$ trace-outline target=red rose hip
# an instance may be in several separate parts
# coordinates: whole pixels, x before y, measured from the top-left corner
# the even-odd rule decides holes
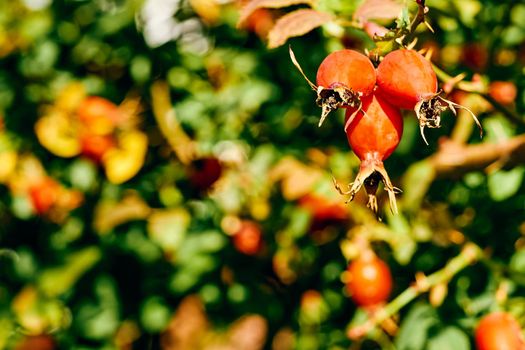
[[[353,151],[361,161],[359,172],[349,189],[344,193],[336,183],[336,187],[341,194],[350,194],[350,202],[364,183],[369,198],[368,207],[377,212],[377,200],[375,196],[378,184],[382,181],[389,196],[392,211],[397,214],[397,207],[395,195],[399,190],[393,186],[385,169],[383,163],[397,147],[401,139],[403,130],[403,120],[400,111],[375,93],[363,99],[361,108],[348,108],[346,114],[348,128],[346,129],[347,139]]]
[[[368,57],[357,51],[345,49],[330,53],[321,63],[318,69],[316,79],[317,85],[313,84],[306,76],[297,61],[290,47],[290,56],[294,65],[296,66],[313,90],[317,92],[317,96],[316,103],[322,107],[322,114],[319,123],[320,127],[329,113],[334,110],[341,107],[359,107],[361,104],[360,98],[368,95],[372,93],[374,89],[376,81],[376,72],[372,63]]]
[[[494,312],[483,317],[477,326],[475,332],[475,341],[477,350],[525,350],[525,342],[519,324],[514,317],[507,313],[503,312]]]
[[[351,296],[352,300],[358,305],[364,307],[374,307],[387,301],[391,292],[393,283],[391,273],[388,265],[371,251],[365,251],[361,256],[351,262],[348,267],[349,279],[346,284],[346,287]]]
[[[456,114],[455,108],[463,108],[470,112],[481,131],[481,125],[473,113],[466,108],[439,96],[437,77],[430,61],[414,50],[402,49],[393,51],[386,55],[377,68],[377,84],[379,93],[389,102],[396,107],[404,109],[413,109],[419,121],[421,134],[426,144],[427,143],[424,133],[424,127],[435,128],[440,127],[440,114],[447,109],[451,109]]]

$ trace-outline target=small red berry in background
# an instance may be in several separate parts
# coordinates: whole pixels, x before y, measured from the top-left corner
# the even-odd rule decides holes
[[[112,132],[114,128],[122,119],[121,113],[116,104],[102,97],[96,96],[89,96],[82,101],[78,108],[77,114],[79,119],[90,132],[96,134],[108,134]]]
[[[45,335],[37,335],[33,336],[28,336],[24,338],[16,345],[15,350],[52,350],[56,348],[55,342],[51,336]]]
[[[116,146],[116,141],[113,136],[109,135],[86,134],[81,137],[81,144],[82,154],[86,157],[92,160],[97,163],[101,163],[103,157],[106,153],[108,151]]]
[[[358,305],[362,307],[372,307],[377,306],[387,301],[391,293],[393,284],[390,269],[386,263],[375,255],[372,251],[365,251],[357,258],[350,263],[347,269],[349,275],[349,279],[345,285],[353,301]]]
[[[214,157],[204,157],[206,158],[201,158],[194,161],[189,169],[188,176],[191,183],[194,187],[201,191],[208,190],[220,177],[222,173],[222,166],[218,159]]]
[[[345,206],[338,201],[334,202],[324,197],[318,195],[312,194],[306,194],[298,200],[298,205],[303,208],[307,209],[312,215],[314,221],[342,221],[348,219],[348,212]]]
[[[462,62],[467,66],[476,72],[480,72],[484,71],[489,61],[489,53],[487,47],[479,43],[471,43],[464,45],[462,53]]]
[[[477,350],[525,350],[525,341],[518,322],[513,316],[505,312],[494,312],[485,316],[484,316],[478,324],[475,331],[475,341]]]
[[[240,223],[240,227],[233,235],[233,244],[236,249],[240,252],[247,255],[255,255],[261,251],[263,244],[262,232],[260,226],[256,223],[252,221],[245,220]]]
[[[349,194],[351,201],[364,183],[369,198],[368,206],[377,213],[377,201],[375,195],[378,183],[382,181],[389,196],[392,212],[397,213],[397,207],[395,197],[396,190],[393,186],[382,162],[388,158],[400,142],[403,131],[403,119],[400,110],[390,104],[380,96],[375,93],[363,99],[362,108],[348,108],[346,114],[348,128],[346,129],[347,139],[353,151],[361,161],[359,173],[348,191],[343,192],[337,184],[337,189],[343,194]]]
[[[492,81],[489,86],[489,95],[495,100],[501,104],[505,105],[509,105],[513,103],[517,96],[517,89],[515,84],[511,82],[499,81]]]
[[[45,177],[40,181],[30,186],[29,193],[35,212],[40,215],[46,214],[56,203],[58,201],[61,190],[61,187],[59,183],[53,179],[49,177]]]

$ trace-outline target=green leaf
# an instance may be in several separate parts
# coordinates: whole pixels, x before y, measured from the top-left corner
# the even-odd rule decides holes
[[[511,197],[517,193],[520,188],[522,184],[523,178],[525,171],[525,167],[521,166],[508,171],[500,170],[490,174],[488,177],[488,188],[490,196],[494,201],[502,201]]]
[[[41,290],[46,294],[50,296],[57,296],[71,289],[72,287],[82,275],[94,265],[101,257],[101,251],[96,247],[88,247],[68,255],[64,263],[64,265],[44,270],[38,279],[38,284]]]
[[[453,326],[449,326],[440,331],[436,336],[432,337],[429,341],[427,349],[430,350],[441,350],[446,349],[463,350],[467,350],[471,349],[470,342],[468,337],[463,331],[458,328]]]
[[[400,331],[395,339],[395,345],[397,350],[421,350],[425,349],[425,344],[428,334],[429,329],[433,326],[438,323],[438,318],[435,309],[428,304],[424,303],[418,303],[413,306],[405,317],[401,325]]]
[[[430,161],[425,160],[414,163],[410,166],[402,178],[402,185],[403,191],[402,204],[403,208],[413,211],[419,209],[435,177],[435,170]]]
[[[510,269],[513,271],[520,273],[525,274],[525,249],[522,249],[518,251],[512,256],[510,263]]]
[[[118,327],[120,318],[119,313],[119,297],[118,297],[115,283],[112,278],[105,276],[99,276],[95,283],[94,289],[96,298],[95,302],[84,303],[75,315],[74,319],[76,324],[79,329],[80,334],[83,334],[87,338],[101,340],[112,336],[116,331]]]
[[[164,330],[169,322],[171,314],[170,309],[166,305],[163,299],[159,297],[151,297],[146,300],[141,309],[141,313],[140,317],[142,325],[144,326],[145,330],[151,333],[155,333]]]

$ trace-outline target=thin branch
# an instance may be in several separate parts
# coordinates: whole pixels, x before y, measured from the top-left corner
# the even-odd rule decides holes
[[[473,243],[466,243],[460,254],[449,261],[445,267],[429,276],[418,279],[416,283],[409,287],[396,298],[388,304],[376,312],[366,321],[362,324],[349,329],[347,333],[348,337],[352,339],[356,339],[365,335],[378,325],[395,314],[421,294],[427,292],[430,288],[443,283],[447,283],[459,272],[482,257],[482,251],[478,246]]]
[[[495,100],[490,94],[486,93],[480,93],[481,96],[492,105],[495,109],[499,111],[510,121],[520,126],[525,126],[525,119],[524,119]]]
[[[439,177],[457,177],[474,170],[482,170],[490,166],[497,165],[497,168],[510,168],[519,164],[525,164],[525,135],[520,135],[496,144],[490,143],[486,143],[471,145],[465,145],[449,140],[442,142],[437,153],[431,156],[429,159],[435,171],[435,175]]]
[[[481,96],[492,105],[495,109],[499,111],[509,120],[515,124],[521,126],[525,126],[525,119],[521,117],[514,111],[510,110],[497,101],[488,93],[487,88],[479,83],[461,80],[453,84],[456,88],[462,91],[479,94]],[[451,82],[454,78],[433,64],[434,71],[435,71],[437,76],[442,82],[447,83]]]

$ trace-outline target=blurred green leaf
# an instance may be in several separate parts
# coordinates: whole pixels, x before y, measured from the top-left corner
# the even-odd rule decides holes
[[[401,324],[401,327],[395,339],[395,343],[396,349],[403,350],[421,350],[426,349],[426,343],[429,330],[438,323],[438,319],[436,311],[433,307],[425,303],[418,303],[413,305],[408,313],[404,318]]]
[[[171,311],[165,303],[160,297],[152,296],[147,299],[144,303],[141,308],[141,313],[140,318],[145,330],[151,333],[156,333],[160,332],[164,330],[168,324],[171,315]]]
[[[471,349],[469,338],[465,333],[458,328],[453,326],[448,326],[441,330],[436,335],[429,339],[427,350],[455,349],[456,350],[467,350]]]
[[[99,340],[106,338],[114,334],[119,324],[119,302],[116,287],[113,280],[107,276],[99,276],[95,283],[95,290],[96,302],[84,303],[75,315],[75,321],[81,333],[86,337],[90,339]]]
[[[525,274],[525,249],[520,249],[512,255],[509,266],[511,270],[522,274]]]
[[[93,267],[101,258],[101,252],[99,248],[91,246],[70,254],[65,258],[64,265],[52,268],[44,269],[38,278],[38,286],[47,296],[57,296],[70,290],[73,286],[82,276],[85,272]]]
[[[488,175],[488,187],[489,193],[491,197],[494,201],[502,201],[514,196],[521,187],[523,182],[523,178],[525,173],[525,167],[520,166],[508,171],[503,170],[499,170],[495,172]]]

